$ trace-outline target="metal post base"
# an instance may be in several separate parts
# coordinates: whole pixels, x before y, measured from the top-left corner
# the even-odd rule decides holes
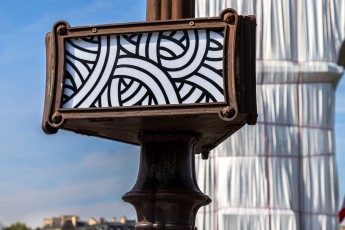
[[[141,154],[139,174],[134,188],[123,196],[123,200],[132,204],[136,208],[138,222],[136,226],[136,230],[196,230],[195,223],[195,218],[199,208],[210,203],[211,199],[200,191],[197,184],[195,174],[194,153],[194,149],[196,142],[196,138],[189,135],[145,135],[140,138],[141,142]]]

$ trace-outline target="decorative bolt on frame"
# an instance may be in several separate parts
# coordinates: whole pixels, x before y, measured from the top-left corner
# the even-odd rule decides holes
[[[255,16],[240,16],[232,9],[224,10],[219,17],[209,18],[194,18],[194,2],[178,0],[147,0],[147,22],[79,27],[71,27],[68,23],[61,21],[56,23],[46,38],[47,58],[47,73],[45,106],[42,125],[45,132],[49,134],[56,133],[59,128],[86,135],[90,135],[141,146],[140,170],[137,181],[133,189],[122,197],[136,208],[138,222],[135,229],[195,229],[195,217],[199,208],[211,202],[210,198],[201,192],[198,187],[195,174],[194,155],[201,153],[203,159],[207,159],[210,151],[229,136],[246,124],[255,124],[257,119],[255,88]]]

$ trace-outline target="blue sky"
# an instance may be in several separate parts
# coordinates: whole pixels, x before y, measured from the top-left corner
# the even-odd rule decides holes
[[[335,120],[336,150],[336,158],[338,166],[339,188],[339,195],[340,203],[342,203],[345,196],[345,181],[344,177],[345,173],[345,75],[343,75],[342,79],[339,84],[337,88],[336,95],[335,116]]]
[[[145,17],[145,0],[105,0],[99,1],[43,0],[14,1],[0,1],[0,20],[4,29],[0,34],[0,99],[1,114],[3,119],[0,123],[0,220],[3,224],[8,225],[16,221],[26,222],[33,227],[41,226],[43,218],[68,214],[77,214],[86,219],[92,216],[98,218],[102,216],[109,219],[113,216],[135,218],[135,212],[131,205],[122,202],[121,198],[124,193],[130,190],[134,183],[138,172],[139,148],[123,144],[61,131],[56,135],[45,135],[41,128],[41,119],[43,110],[45,81],[45,34],[51,30],[53,24],[59,20],[65,20],[74,26],[82,25],[101,24],[135,21],[143,21]]]
[[[45,85],[45,34],[50,31],[53,24],[59,20],[65,20],[73,26],[116,23],[134,21],[143,21],[145,17],[145,0],[34,0],[26,1],[12,0],[0,2],[0,106],[1,110],[0,137],[0,220],[6,226],[16,221],[25,222],[33,227],[41,226],[43,218],[68,214],[76,214],[86,219],[92,216],[110,219],[113,215],[118,217],[125,215],[130,218],[135,218],[135,212],[131,205],[122,202],[121,198],[124,193],[130,190],[134,183],[138,172],[139,148],[123,144],[61,131],[56,135],[45,135],[41,129],[41,122]],[[345,86],[344,80],[338,85],[336,105],[336,132],[337,158],[340,179],[345,175]],[[345,180],[340,180],[340,194],[341,200],[345,193]]]

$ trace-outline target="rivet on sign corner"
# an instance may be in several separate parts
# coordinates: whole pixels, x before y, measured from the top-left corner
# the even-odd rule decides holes
[[[222,118],[226,120],[232,119],[236,114],[236,113],[235,109],[230,106],[227,106],[223,108],[221,112],[220,110],[221,119]]]
[[[194,21],[190,21],[189,24],[190,26],[194,26],[195,24],[195,22]]]
[[[57,114],[53,115],[53,117],[52,122],[56,125],[58,125],[63,122],[63,118],[60,114]]]
[[[58,27],[57,33],[61,36],[66,34],[67,32],[67,27],[63,25],[62,25]]]
[[[95,33],[97,33],[98,29],[97,31],[97,28],[92,28],[92,32]]]
[[[231,24],[235,22],[235,16],[233,14],[229,15],[226,19],[226,23]]]

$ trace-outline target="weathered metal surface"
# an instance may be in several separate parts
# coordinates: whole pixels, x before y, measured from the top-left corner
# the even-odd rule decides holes
[[[45,105],[42,127],[47,134],[56,133],[59,128],[85,135],[95,136],[128,143],[141,145],[140,167],[137,181],[132,190],[124,195],[123,199],[133,205],[137,212],[137,230],[196,230],[195,221],[196,214],[199,208],[211,202],[210,198],[200,191],[196,182],[194,156],[195,153],[202,153],[202,158],[207,159],[210,150],[246,124],[255,124],[257,116],[256,108],[255,75],[255,17],[238,16],[233,9],[224,10],[219,17],[194,19],[194,0],[147,0],[147,22],[83,27],[71,27],[67,22],[58,22],[46,38],[47,60],[47,75]],[[108,93],[108,98],[96,99],[92,98],[88,104],[82,101],[88,100],[89,94],[74,98],[83,87],[85,82],[91,79],[91,74],[77,82],[68,69],[68,65],[80,64],[76,52],[90,51],[91,55],[101,57],[100,53],[95,52],[93,43],[100,47],[100,40],[107,41],[107,49],[111,42],[120,44],[120,36],[148,37],[169,31],[173,33],[187,33],[191,31],[197,35],[201,29],[210,33],[214,30],[222,34],[224,40],[211,48],[220,49],[215,46],[222,46],[219,66],[223,85],[218,85],[223,95],[216,100],[202,102],[184,103],[181,98],[175,103],[144,103],[127,106],[120,104],[107,103],[112,100]],[[85,62],[81,68],[93,69],[93,59]],[[118,55],[131,52],[120,46]],[[106,87],[104,83],[97,98],[102,97]],[[115,58],[111,59],[109,50],[105,56],[117,64]],[[207,43],[211,44],[212,37],[208,35]],[[92,90],[99,86],[87,86]],[[96,77],[96,82],[105,79]],[[83,42],[88,42],[87,47],[83,46]],[[113,70],[119,67],[114,63]],[[125,85],[130,82],[122,79]],[[142,52],[137,58],[145,56]],[[138,46],[135,51],[140,54]],[[126,68],[131,64],[125,63]],[[69,89],[74,93],[68,94]],[[106,82],[112,80],[105,78]],[[208,65],[212,65],[211,60]],[[83,74],[78,72],[78,76]],[[73,64],[72,59],[76,60]]]
[[[130,203],[136,208],[137,214],[136,230],[147,229],[157,229],[161,230],[165,229],[178,230],[196,230],[195,223],[196,214],[199,208],[210,203],[211,199],[200,191],[196,181],[194,161],[194,150],[197,140],[193,135],[146,134],[140,137],[141,145],[141,150],[140,169],[137,181],[132,190],[123,196],[123,200]]]
[[[187,18],[194,18],[195,16],[195,0],[147,0],[146,18],[148,22],[149,21],[165,20],[174,19],[172,20]]]
[[[199,137],[196,153],[202,153],[206,156],[208,152],[233,133],[247,123],[254,124],[256,120],[255,69],[255,18],[246,18],[237,15],[235,11],[229,9],[222,12],[220,17],[210,18],[184,19],[165,21],[158,21],[143,23],[134,23],[80,27],[71,27],[65,22],[57,22],[51,33],[47,35],[47,77],[45,107],[43,121],[43,129],[48,133],[54,133],[59,129],[63,129],[86,135],[90,135],[133,144],[139,144],[138,137],[139,132],[191,133]],[[65,39],[127,34],[134,34],[151,32],[196,30],[205,29],[222,29],[224,33],[224,49],[223,68],[224,92],[225,102],[186,104],[147,106],[112,107],[104,108],[62,108],[63,87],[66,71],[65,62],[66,58],[65,49]],[[176,1],[172,6],[178,7],[181,2]],[[159,4],[168,4],[168,0]]]

